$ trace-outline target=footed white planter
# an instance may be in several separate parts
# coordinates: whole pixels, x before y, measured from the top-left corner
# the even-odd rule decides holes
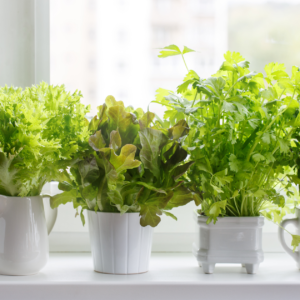
[[[149,263],[151,252],[153,228],[149,226],[143,228],[140,224],[140,220],[139,213],[126,213],[122,215],[119,213],[111,213],[88,211],[89,228],[91,247],[94,264],[94,269],[96,272],[113,274],[133,274],[144,273],[148,271]]]
[[[259,265],[264,260],[264,255],[262,249],[262,228],[264,224],[264,217],[230,217],[218,218],[216,224],[211,223],[206,225],[207,218],[206,216],[202,216],[195,212],[194,217],[197,224],[196,242],[193,245],[193,253],[198,261],[200,267],[202,266],[204,273],[210,274],[214,272],[215,264],[218,263],[236,263],[245,265],[246,270],[248,274],[253,274],[257,272]]]

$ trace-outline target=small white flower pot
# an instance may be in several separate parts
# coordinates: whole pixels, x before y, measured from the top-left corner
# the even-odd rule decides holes
[[[91,247],[94,264],[94,269],[96,272],[112,274],[136,274],[148,272],[149,263],[151,252],[153,228],[149,226],[143,228],[140,224],[140,220],[139,213],[126,213],[122,215],[119,213],[111,213],[88,211],[89,228]]]
[[[218,263],[235,263],[244,265],[248,274],[253,274],[257,272],[259,265],[264,260],[264,255],[262,249],[262,228],[264,224],[264,217],[230,217],[218,218],[216,224],[211,223],[206,225],[207,218],[206,216],[202,216],[195,212],[194,217],[197,225],[196,241],[193,245],[193,253],[198,261],[200,267],[202,266],[204,273],[210,274],[214,272],[215,264]]]

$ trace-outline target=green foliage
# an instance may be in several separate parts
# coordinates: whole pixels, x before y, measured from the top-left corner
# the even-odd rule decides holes
[[[291,245],[293,246],[293,250],[294,252],[300,243],[300,236],[296,235],[292,235],[292,241]]]
[[[76,91],[72,94],[66,92],[64,86],[50,86],[45,83],[23,89],[4,86],[0,90],[0,194],[10,196],[32,196],[39,195],[45,182],[57,179],[59,169],[73,161],[88,147],[87,141],[89,133],[85,116],[89,108],[80,103],[81,93]]]
[[[219,70],[211,77],[206,79],[202,78],[193,70],[189,70],[182,84],[178,86],[177,94],[161,89],[157,91],[156,101],[167,107],[163,118],[172,125],[184,118],[190,128],[188,135],[182,140],[183,146],[188,152],[191,160],[195,162],[188,171],[189,188],[199,195],[202,204],[200,212],[209,216],[208,222],[216,221],[218,216],[258,216],[262,213],[278,223],[288,211],[294,210],[281,194],[284,190],[288,198],[295,197],[295,192],[291,183],[299,184],[300,176],[293,172],[298,154],[300,137],[299,130],[300,72],[299,68],[293,67],[291,77],[285,72],[284,64],[270,63],[265,68],[266,74],[251,72],[249,68],[250,63],[243,58],[240,53],[228,51],[224,56],[225,60]]]
[[[58,187],[64,192],[51,198],[52,208],[72,201],[75,209],[81,206],[82,210],[86,209],[104,212],[118,212],[122,213],[139,212],[141,217],[140,222],[142,226],[157,226],[161,219],[160,215],[164,214],[176,219],[174,215],[168,212],[171,208],[183,205],[193,200],[199,205],[198,195],[188,189],[181,178],[194,162],[183,163],[187,157],[187,151],[181,147],[181,140],[189,133],[187,123],[183,120],[167,129],[158,122],[154,122],[155,115],[149,111],[145,113],[140,109],[135,110],[130,107],[125,107],[123,102],[115,100],[113,96],[108,96],[103,105],[99,106],[98,116],[93,117],[89,125],[93,132],[89,139],[90,149],[77,163],[72,165],[68,174],[65,170],[62,176]],[[81,212],[81,218],[84,223],[84,218]]]
[[[180,50],[178,46],[174,45],[170,45],[163,48],[160,52],[160,53],[159,57],[164,58],[171,56],[179,55],[183,55],[183,54],[191,52],[195,52],[195,51],[185,46],[184,47],[183,51]]]
[[[212,203],[206,202],[204,202],[202,206],[202,210],[207,217],[208,215],[208,221],[206,222],[210,223],[213,219],[215,225],[217,218],[217,217],[221,215],[225,215],[225,211],[227,202],[227,200],[222,200],[224,201],[210,202]]]
[[[159,57],[161,58],[165,58],[171,56],[181,55],[182,58],[187,69],[187,66],[184,58],[184,54],[191,52],[195,52],[195,50],[193,50],[185,46],[184,47],[183,51],[180,50],[178,46],[174,45],[171,45],[167,46],[162,49],[161,49]]]

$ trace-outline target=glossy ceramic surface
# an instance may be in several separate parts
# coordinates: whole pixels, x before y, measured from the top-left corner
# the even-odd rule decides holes
[[[288,219],[284,220],[280,225],[278,233],[279,237],[279,239],[284,249],[296,262],[299,269],[300,269],[300,255],[299,251],[297,251],[293,252],[293,251],[287,244],[284,238],[284,228],[289,225],[294,225],[297,229],[297,234],[300,235],[300,208],[296,208],[296,218]]]
[[[46,224],[43,200],[41,196],[29,197],[9,197],[0,195],[0,274],[5,275],[29,275],[37,273],[44,267],[47,262],[49,254],[48,236],[48,232]],[[52,216],[52,221],[47,224],[50,232],[56,219]]]
[[[245,265],[247,273],[251,274],[256,273],[260,263],[264,260],[264,255],[262,249],[262,228],[264,224],[264,217],[229,217],[219,218],[216,224],[211,223],[206,225],[207,217],[201,216],[195,212],[194,216],[197,228],[196,239],[195,243],[193,245],[193,253],[197,259],[200,266],[202,266],[204,273],[213,273],[216,263],[237,263]]]
[[[134,274],[143,273],[148,271],[149,263],[151,252],[153,228],[149,226],[143,228],[140,224],[140,220],[139,213],[126,213],[122,215],[119,213],[109,213],[88,211],[89,228],[91,247],[94,264],[94,270],[97,272],[113,274]]]

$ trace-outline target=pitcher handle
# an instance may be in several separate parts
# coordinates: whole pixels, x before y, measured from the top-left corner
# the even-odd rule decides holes
[[[299,258],[299,252],[297,251],[293,252],[293,251],[286,243],[284,236],[284,228],[288,225],[292,224],[296,226],[297,227],[299,221],[298,218],[295,218],[291,219],[287,219],[281,222],[278,232],[279,239],[284,250],[291,256],[292,256],[295,261],[298,262]]]
[[[57,217],[58,212],[57,208],[52,209],[51,207],[50,209],[50,213],[47,217],[46,221],[47,227],[48,235],[50,234],[55,224]],[[50,201],[50,197],[52,196],[48,195],[45,194],[40,196],[42,196],[42,198],[49,198],[49,203]]]

